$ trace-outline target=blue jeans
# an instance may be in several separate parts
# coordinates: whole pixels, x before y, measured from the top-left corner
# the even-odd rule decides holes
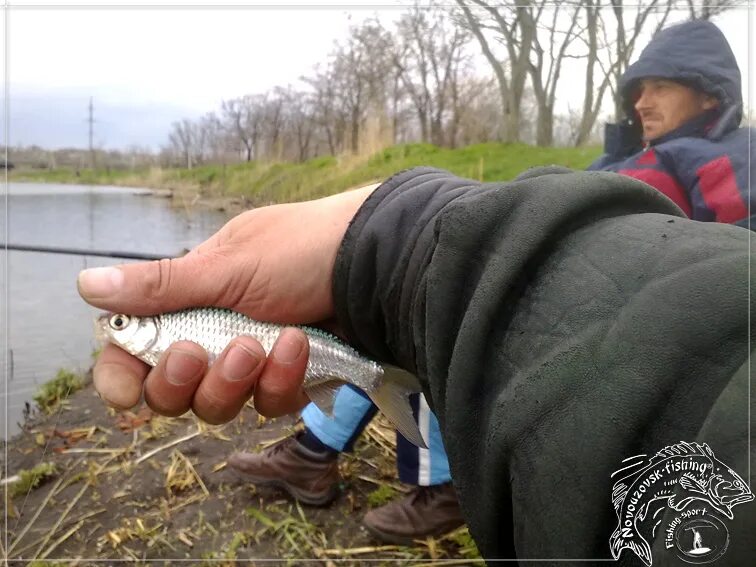
[[[417,423],[428,445],[428,449],[422,449],[407,441],[401,434],[397,433],[397,465],[399,478],[403,483],[425,486],[435,485],[449,482],[451,478],[447,456],[444,449],[437,418],[429,409],[425,398],[420,394],[410,395],[410,401]],[[302,418],[306,427],[324,444],[336,451],[342,452],[351,450],[352,444],[376,413],[377,409],[367,395],[359,389],[347,384],[338,391],[334,404],[333,414],[330,418],[311,403],[302,411]]]

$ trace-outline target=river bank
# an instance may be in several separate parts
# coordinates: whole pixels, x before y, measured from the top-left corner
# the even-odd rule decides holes
[[[300,427],[292,417],[266,421],[248,405],[234,422],[216,428],[202,424],[189,414],[173,419],[157,416],[144,406],[125,412],[107,408],[97,396],[90,382],[48,415],[36,411],[24,424],[23,432],[8,442],[6,467],[10,476],[48,462],[55,471],[35,488],[26,488],[7,500],[9,560],[63,560],[84,566],[89,560],[184,561],[218,565],[274,558],[295,565],[298,559],[319,560],[316,564],[358,565],[367,560],[428,565],[439,559],[456,559],[470,565],[476,553],[465,527],[443,538],[430,538],[412,547],[382,545],[370,538],[359,520],[370,507],[383,504],[407,489],[396,481],[394,435],[381,419],[372,422],[356,445],[354,453],[341,458],[342,490],[338,500],[327,508],[303,507],[273,488],[257,488],[240,480],[226,465],[226,457],[235,450],[260,450]]]
[[[189,169],[152,167],[125,170],[97,169],[13,170],[10,180],[46,183],[67,183],[140,187],[170,191],[175,205],[181,207],[206,206],[234,213],[247,208],[277,203],[300,201],[322,197],[343,191],[349,188],[379,182],[399,171],[416,166],[440,167],[460,176],[485,182],[511,180],[530,167],[555,164],[582,170],[602,153],[599,147],[537,147],[520,144],[508,144],[491,142],[453,149],[442,148],[429,144],[409,144],[393,146],[369,155],[320,156],[301,163],[275,162],[250,162],[202,165]]]

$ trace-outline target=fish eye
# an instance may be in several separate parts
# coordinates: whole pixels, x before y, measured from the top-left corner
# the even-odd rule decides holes
[[[117,331],[122,330],[128,326],[129,322],[129,317],[125,315],[120,314],[116,314],[111,317],[109,321],[110,327]]]

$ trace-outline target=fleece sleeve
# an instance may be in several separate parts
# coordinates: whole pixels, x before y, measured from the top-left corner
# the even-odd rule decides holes
[[[686,220],[671,202],[643,183],[608,172],[534,171],[509,184],[482,184],[427,167],[398,173],[377,189],[355,216],[345,236],[334,269],[334,296],[338,318],[353,343],[379,359],[416,372],[440,421],[454,481],[472,535],[486,558],[610,558],[609,539],[618,521],[611,502],[612,474],[630,456],[653,453],[680,441],[706,441],[715,451],[726,442],[728,450],[747,454],[745,434],[732,435],[747,418],[741,406],[725,407],[733,397],[721,396],[748,357],[748,231],[736,227]],[[703,427],[716,403],[718,427]]]
[[[509,184],[482,184],[427,167],[397,173],[374,192],[352,221],[338,254],[334,275],[334,295],[338,318],[353,343],[380,359],[416,372],[440,421],[454,481],[472,535],[486,558],[610,558],[608,540],[618,521],[611,504],[612,474],[626,458],[684,440],[696,440],[712,406],[748,356],[748,231],[732,226],[698,223],[681,218],[679,209],[655,190],[636,180],[605,172],[534,171]],[[747,419],[734,410],[729,420]],[[709,443],[716,452],[716,434]]]

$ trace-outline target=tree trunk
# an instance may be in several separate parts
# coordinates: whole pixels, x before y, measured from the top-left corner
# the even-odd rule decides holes
[[[553,107],[546,104],[539,104],[539,106],[536,128],[536,144],[541,147],[545,147],[553,145]]]
[[[359,119],[359,113],[353,110],[351,120],[351,150],[353,154],[357,154],[359,151],[359,132],[360,128]]]

